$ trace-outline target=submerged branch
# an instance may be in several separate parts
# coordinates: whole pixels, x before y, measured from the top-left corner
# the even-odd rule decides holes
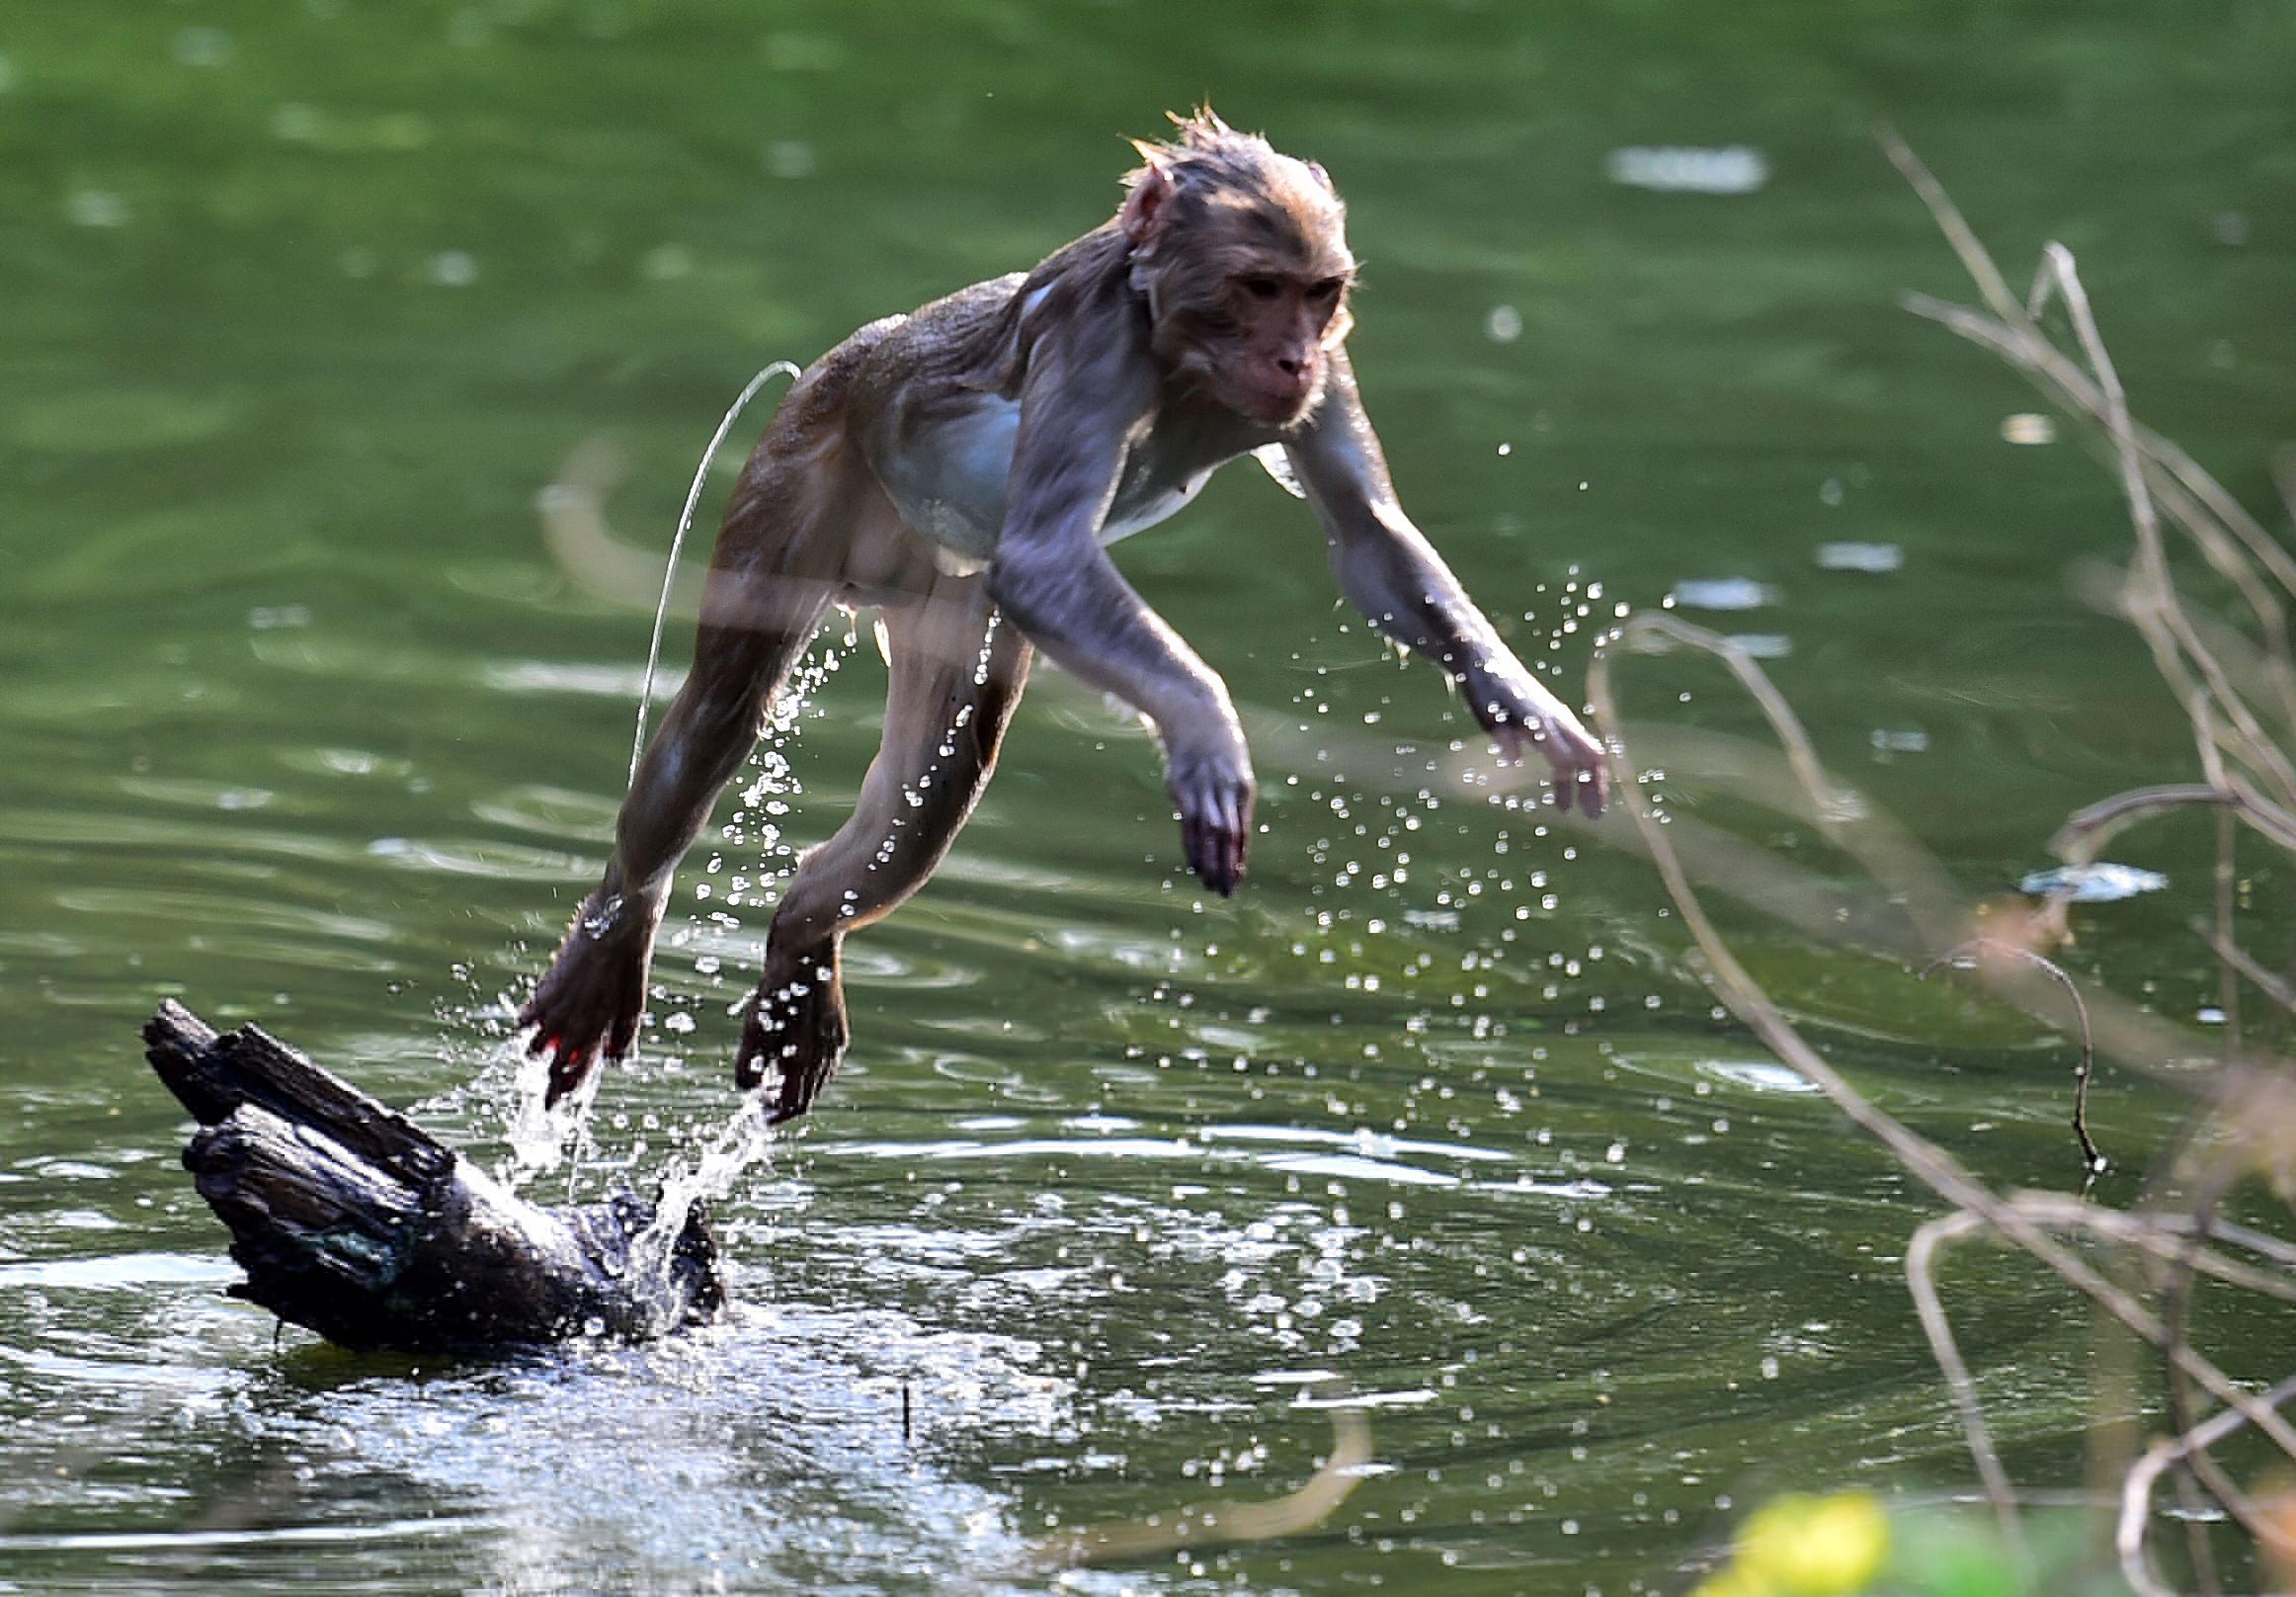
[[[1329,1406],[1333,1425],[1333,1449],[1306,1482],[1290,1493],[1267,1501],[1194,1504],[1135,1521],[1077,1528],[1034,1543],[1015,1573],[1047,1573],[1073,1568],[1142,1561],[1189,1549],[1240,1545],[1300,1535],[1321,1525],[1352,1493],[1372,1462],[1371,1428],[1366,1410],[1353,1399],[1337,1398],[1319,1400],[1318,1406]]]

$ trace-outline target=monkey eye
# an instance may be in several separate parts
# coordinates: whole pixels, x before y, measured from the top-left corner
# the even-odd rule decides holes
[[[1275,278],[1264,275],[1246,276],[1239,280],[1244,290],[1255,298],[1266,300],[1277,297],[1281,291],[1281,286]]]
[[[1312,285],[1308,292],[1311,299],[1319,302],[1332,300],[1337,297],[1346,285],[1344,278],[1334,277],[1321,280]]]

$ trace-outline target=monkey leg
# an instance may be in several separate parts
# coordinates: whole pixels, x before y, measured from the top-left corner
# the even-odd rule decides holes
[[[547,1101],[553,1105],[589,1080],[603,1057],[627,1052],[645,1005],[650,954],[678,862],[706,822],[717,798],[754,746],[773,699],[814,632],[829,602],[844,589],[854,557],[858,478],[834,435],[785,400],[752,457],[721,529],[704,595],[693,668],[647,748],[617,816],[616,846],[599,886],[587,897],[519,1021],[537,1030],[529,1048],[550,1059]]]
[[[538,1029],[532,1048],[551,1060],[546,1098],[552,1105],[587,1082],[603,1057],[621,1057],[630,1048],[645,1002],[650,951],[667,902],[675,864],[698,833],[725,783],[739,770],[756,740],[772,699],[810,638],[824,605],[815,605],[780,630],[702,629],[694,670],[649,746],[619,813],[616,848],[600,886],[586,898],[520,1020]]]
[[[804,855],[771,921],[764,969],[737,1055],[736,1085],[763,1089],[774,1124],[803,1115],[834,1072],[850,1039],[841,984],[840,950],[845,934],[881,918],[914,893],[943,859],[989,780],[1006,726],[1021,695],[1032,652],[1025,637],[995,611],[979,578],[942,579],[924,599],[883,612],[891,659],[882,744],[866,775],[854,813],[831,839]]]

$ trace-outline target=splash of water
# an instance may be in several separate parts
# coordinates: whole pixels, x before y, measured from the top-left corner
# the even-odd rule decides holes
[[[627,1269],[640,1282],[667,1281],[675,1245],[697,1204],[723,1199],[751,1169],[770,1165],[773,1139],[762,1095],[746,1093],[730,1116],[702,1139],[694,1153],[674,1155],[662,1166],[655,1218],[631,1242]]]

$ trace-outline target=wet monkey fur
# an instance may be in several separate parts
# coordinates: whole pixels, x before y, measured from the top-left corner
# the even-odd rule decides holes
[[[1244,870],[1256,790],[1247,746],[1225,684],[1118,574],[1104,546],[1173,515],[1223,462],[1276,445],[1325,531],[1339,588],[1381,633],[1446,670],[1478,721],[1510,759],[1535,748],[1551,766],[1556,802],[1599,812],[1606,788],[1601,746],[1511,652],[1399,504],[1346,353],[1353,272],[1341,199],[1322,168],[1228,127],[1207,110],[1178,120],[1172,143],[1144,143],[1117,214],[1037,265],[863,327],[804,372],[779,405],[734,488],[710,563],[692,672],[649,745],[618,814],[615,850],[521,1017],[548,1063],[552,1103],[630,1048],[645,1002],[649,957],[676,867],[758,737],[772,700],[832,603],[878,607],[889,643],[890,682],[882,742],[845,825],[802,857],[770,922],[762,977],[736,1058],[739,1085],[762,1090],[773,1121],[803,1115],[838,1065],[849,1036],[839,970],[842,939],[903,903],[933,873],[984,790],[1035,650],[1144,714],[1158,732],[1188,866],[1215,892],[1232,893]]]

